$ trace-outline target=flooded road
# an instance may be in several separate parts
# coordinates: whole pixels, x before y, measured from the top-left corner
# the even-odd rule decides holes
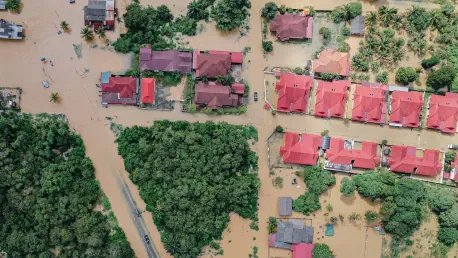
[[[222,245],[225,258],[246,257],[256,245],[259,249],[259,257],[268,257],[266,222],[269,216],[275,216],[278,195],[296,197],[303,193],[304,188],[297,189],[286,183],[283,189],[273,188],[267,165],[267,149],[264,142],[276,126],[280,125],[289,131],[304,132],[317,134],[328,129],[333,136],[380,142],[387,138],[390,144],[412,145],[438,149],[443,149],[458,138],[426,130],[420,132],[351,122],[347,124],[340,120],[329,120],[306,116],[278,114],[274,116],[263,108],[263,101],[249,103],[247,114],[239,116],[214,116],[181,113],[179,107],[170,112],[140,110],[134,107],[117,107],[101,108],[99,90],[95,85],[102,71],[121,71],[130,67],[130,57],[108,50],[104,44],[98,40],[90,44],[83,42],[78,35],[83,23],[83,7],[88,1],[80,0],[71,6],[68,1],[56,0],[39,1],[23,0],[24,7],[20,15],[0,11],[0,17],[13,22],[24,24],[26,39],[21,42],[0,41],[0,86],[23,87],[22,106],[24,112],[38,113],[42,112],[66,114],[72,127],[82,136],[86,147],[86,152],[93,162],[96,169],[96,176],[112,204],[112,208],[132,247],[138,257],[148,257],[129,207],[117,178],[120,173],[126,182],[139,209],[144,210],[146,206],[139,196],[138,190],[129,179],[117,150],[107,117],[112,117],[114,121],[125,126],[140,125],[149,125],[155,120],[161,119],[197,121],[224,121],[235,124],[253,124],[259,131],[259,142],[254,146],[259,157],[259,174],[262,184],[259,194],[259,231],[249,230],[249,222],[233,214],[228,228],[223,235]],[[258,13],[266,1],[256,1],[252,2],[249,36],[241,37],[236,33],[223,37],[214,28],[213,24],[205,24],[201,35],[187,39],[191,47],[203,50],[207,49],[240,51],[247,46],[251,46],[251,52],[245,58],[243,77],[248,80],[252,92],[258,92],[262,97],[263,87],[263,69],[280,56],[264,61],[261,48],[261,23]],[[321,200],[333,203],[335,211],[345,214],[355,211],[362,213],[374,207],[358,197],[348,205],[341,199],[337,187]],[[324,239],[340,257],[372,257],[359,249],[353,253],[340,241],[348,235],[365,231],[346,226],[339,229],[339,238]],[[306,4],[302,1],[281,0],[277,3],[293,7],[312,5],[317,9],[330,9],[347,1],[339,0],[321,1],[313,0]],[[159,257],[170,257],[164,249],[150,213],[145,212],[142,217],[155,243]],[[166,3],[175,14],[183,13],[189,1],[179,0],[149,0],[140,2],[144,5]],[[57,35],[60,20],[67,20],[73,32]],[[55,105],[49,101],[50,93],[58,92],[63,102]],[[107,32],[110,41],[126,30],[121,23],[116,32]],[[369,247],[378,249],[377,238],[369,233]],[[82,43],[82,58],[78,59],[72,47]],[[121,0],[117,2],[121,13],[130,1]],[[51,85],[49,89],[42,88],[41,80],[49,80]],[[40,61],[43,57],[54,62],[53,67]],[[284,171],[282,175],[288,183],[292,174]],[[365,10],[371,10],[372,6],[364,4]],[[289,49],[283,49],[277,53],[288,53]],[[320,219],[315,219],[316,226],[320,225]],[[322,217],[322,213],[317,213],[317,218]]]

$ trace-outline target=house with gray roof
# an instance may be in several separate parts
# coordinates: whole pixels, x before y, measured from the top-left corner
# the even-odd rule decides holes
[[[279,197],[278,200],[278,208],[279,216],[291,216],[292,214],[292,198],[290,197]]]
[[[356,17],[351,21],[350,34],[352,35],[356,35],[363,36],[365,33],[365,17],[361,15]]]
[[[13,23],[10,23],[2,19],[0,19],[0,39],[6,39],[19,40],[23,39],[23,29],[22,25],[18,25]]]
[[[303,220],[295,219],[290,219],[286,222],[279,220],[277,220],[277,225],[276,242],[283,243],[293,244],[304,243],[312,243],[313,241],[314,228],[309,226],[305,226]]]
[[[6,10],[6,0],[0,0],[0,10]]]
[[[89,23],[92,22],[100,22],[105,21],[106,15],[106,1],[88,0],[88,5],[84,7],[84,20]]]

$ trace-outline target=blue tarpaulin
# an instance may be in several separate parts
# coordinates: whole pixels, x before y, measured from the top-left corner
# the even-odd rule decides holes
[[[108,83],[109,81],[110,76],[111,78],[111,73],[109,72],[102,72],[101,77],[101,82],[104,83]]]
[[[325,235],[328,236],[333,236],[334,234],[334,225],[332,224],[326,224],[326,231]]]

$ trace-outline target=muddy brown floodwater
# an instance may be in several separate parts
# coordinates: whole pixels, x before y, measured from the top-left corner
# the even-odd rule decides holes
[[[263,101],[249,103],[247,114],[239,116],[208,116],[200,114],[183,114],[178,108],[170,112],[140,110],[134,107],[117,107],[101,108],[99,90],[95,85],[102,71],[121,71],[129,68],[130,56],[118,54],[108,49],[96,39],[93,47],[80,39],[79,31],[83,25],[83,7],[88,1],[78,0],[73,5],[64,0],[49,0],[45,1],[23,0],[24,7],[20,15],[0,11],[0,18],[23,24],[27,38],[22,42],[0,41],[0,86],[23,87],[22,106],[24,112],[36,113],[45,112],[66,114],[70,124],[83,138],[88,155],[93,162],[102,188],[111,201],[113,210],[138,258],[147,256],[117,181],[118,176],[124,176],[140,209],[145,209],[145,204],[139,196],[138,190],[129,180],[121,159],[117,154],[117,146],[106,117],[113,117],[116,122],[126,126],[151,124],[154,120],[161,119],[197,121],[224,121],[236,124],[252,124],[259,129],[259,141],[254,147],[259,157],[259,174],[262,184],[259,194],[259,231],[250,230],[248,221],[233,214],[228,228],[223,235],[224,258],[247,257],[254,245],[259,247],[258,257],[268,257],[266,222],[269,216],[276,216],[278,196],[298,196],[304,191],[304,187],[297,189],[288,183],[293,175],[291,170],[279,172],[285,179],[285,188],[276,190],[272,185],[267,164],[267,150],[265,141],[277,124],[291,131],[317,133],[327,129],[334,136],[379,142],[387,138],[391,144],[413,145],[445,150],[446,145],[457,141],[456,137],[425,130],[420,132],[351,122],[346,124],[339,120],[318,119],[311,116],[283,115],[272,116],[270,112],[263,109]],[[252,4],[249,35],[241,38],[236,34],[222,34],[216,31],[213,24],[204,24],[201,35],[186,39],[192,48],[240,51],[246,46],[251,46],[251,52],[245,58],[244,78],[248,81],[253,92],[263,93],[263,67],[276,65],[270,61],[288,62],[274,51],[268,62],[263,59],[261,47],[261,22],[259,18],[260,10],[267,0],[253,0]],[[339,257],[380,257],[381,238],[363,225],[337,225],[335,237],[316,240],[329,244]],[[363,213],[369,209],[377,209],[377,205],[371,204],[356,196],[353,200],[342,200],[337,186],[322,198],[323,208],[328,202],[334,206],[334,213],[346,215],[353,212]],[[348,1],[343,0],[309,1],[280,0],[276,3],[294,7],[313,6],[317,9],[331,9]],[[142,0],[143,5],[167,4],[175,14],[184,13],[189,0]],[[144,218],[161,257],[168,257],[160,241],[160,237],[149,213],[145,213]],[[73,32],[57,35],[60,20],[67,20]],[[311,218],[318,233],[323,222],[324,209]],[[125,29],[122,24],[115,31],[106,33],[110,40],[115,40]],[[62,98],[61,104],[50,103],[49,98],[52,92],[58,92]],[[78,60],[72,45],[82,44],[82,58]],[[118,7],[122,13],[130,0],[118,0]],[[289,50],[287,45],[277,53],[294,52],[295,45]],[[42,57],[53,61],[53,67],[40,61]],[[42,80],[50,81],[50,88],[46,89],[41,85]],[[375,6],[364,3],[364,11],[373,10]],[[304,62],[312,53],[304,53]],[[410,6],[410,2],[402,2],[402,6]],[[293,60],[300,61],[300,55],[296,55]],[[359,241],[350,241],[354,235]]]

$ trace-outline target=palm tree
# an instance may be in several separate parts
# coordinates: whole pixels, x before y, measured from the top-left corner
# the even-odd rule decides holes
[[[80,34],[81,34],[81,38],[86,39],[84,40],[91,41],[94,37],[93,32],[88,26],[82,28]]]
[[[104,38],[106,37],[105,32],[105,30],[101,27],[96,31],[96,35],[97,34],[99,39]]]
[[[52,102],[56,103],[60,101],[60,98],[59,93],[51,93],[50,100],[50,102]]]
[[[366,17],[367,17],[366,20],[366,24],[367,26],[371,26],[376,25],[377,20],[377,16],[376,12],[372,11],[368,13]]]
[[[383,26],[387,27],[388,26],[393,22],[396,17],[398,11],[396,8],[392,8],[385,6],[381,6],[378,12],[381,21],[383,25]]]
[[[65,21],[61,21],[60,26],[62,30],[67,31],[69,28],[69,24]]]

